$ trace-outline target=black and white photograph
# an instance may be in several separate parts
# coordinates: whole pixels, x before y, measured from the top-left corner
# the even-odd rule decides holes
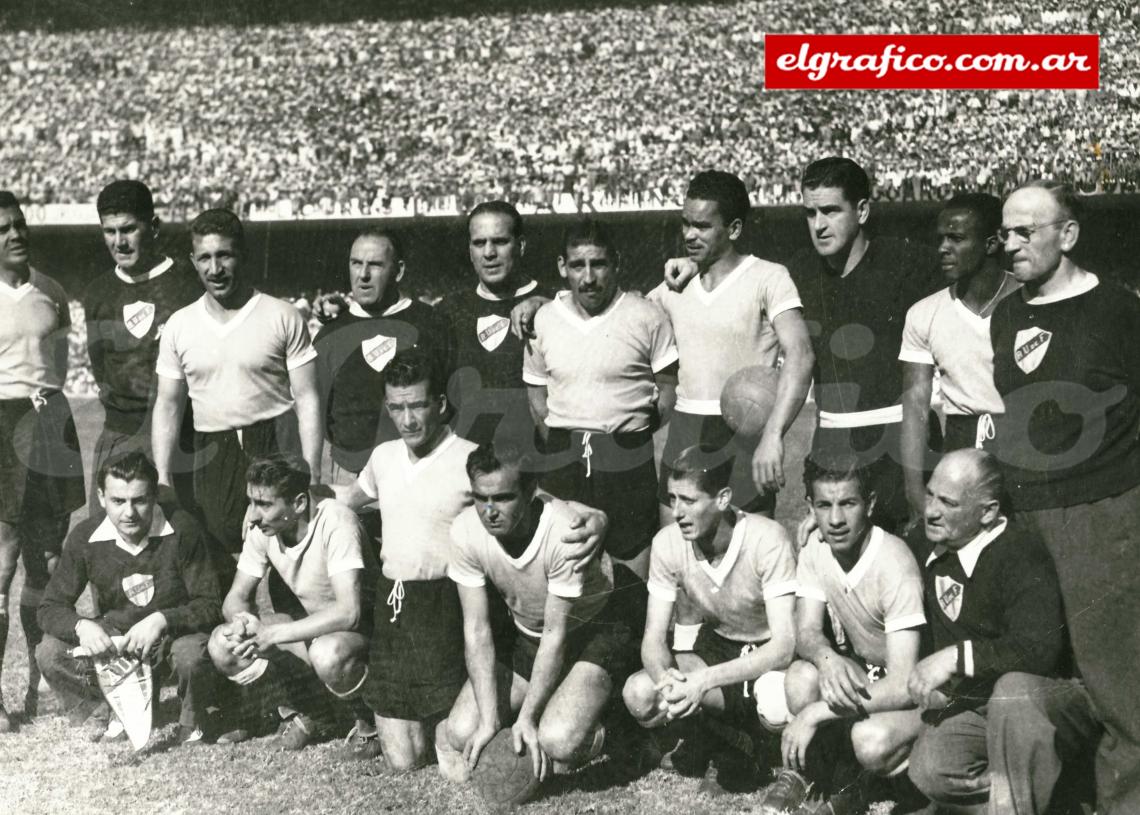
[[[1085,0],[806,0],[5,0],[0,18],[0,812],[16,815],[477,813],[711,815],[1140,815],[1140,8]]]

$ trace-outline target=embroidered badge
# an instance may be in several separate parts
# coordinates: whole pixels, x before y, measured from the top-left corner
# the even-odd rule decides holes
[[[155,582],[153,575],[133,574],[123,578],[121,582],[123,590],[128,600],[137,606],[144,607],[150,603],[154,596]]]
[[[477,338],[480,344],[488,351],[492,351],[502,344],[509,330],[510,322],[508,318],[492,315],[477,318],[476,326]]]
[[[131,335],[139,339],[145,337],[152,326],[154,320],[156,309],[153,303],[137,301],[122,307],[123,321],[125,326]]]
[[[1022,371],[1027,374],[1037,369],[1041,363],[1047,351],[1052,336],[1052,332],[1033,327],[1018,331],[1015,338],[1014,354],[1015,362]]]
[[[366,363],[375,371],[382,372],[396,352],[398,343],[396,338],[379,334],[372,338],[361,342],[361,349]]]
[[[946,576],[935,576],[935,587],[939,605],[944,614],[952,621],[957,620],[961,610],[964,586],[951,578]]]

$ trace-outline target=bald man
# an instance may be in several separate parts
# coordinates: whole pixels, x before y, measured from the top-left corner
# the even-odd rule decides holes
[[[995,456],[975,449],[965,449],[946,454],[927,483],[923,534],[915,547],[923,564],[926,612],[934,651],[915,666],[907,682],[911,700],[923,710],[924,726],[911,753],[909,774],[918,789],[938,804],[965,812],[984,812],[989,797],[990,781],[987,741],[987,705],[1002,675],[1014,671],[1055,678],[1063,673],[1065,646],[1060,594],[1052,561],[1039,539],[1010,521],[1002,511],[1003,477]]]
[[[1037,180],[1013,192],[1003,206],[1001,236],[1013,275],[1023,284],[1022,292],[1000,302],[990,321],[995,383],[1007,411],[997,425],[996,450],[1008,474],[1017,523],[1045,543],[1056,564],[1076,664],[1107,730],[1097,753],[1097,798],[1100,813],[1140,813],[1140,706],[1135,702],[1136,668],[1140,663],[1140,534],[1140,354],[1140,300],[1125,289],[1082,268],[1072,257],[1081,233],[1083,205],[1069,185]]]

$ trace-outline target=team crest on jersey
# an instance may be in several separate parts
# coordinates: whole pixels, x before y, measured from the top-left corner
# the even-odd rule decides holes
[[[136,573],[123,578],[121,582],[124,593],[131,602],[137,606],[144,607],[150,603],[153,598],[155,589],[155,581],[153,575],[144,575]]]
[[[361,342],[362,353],[367,364],[375,371],[382,372],[397,351],[397,338],[379,334],[372,338]]]
[[[489,315],[478,318],[476,324],[477,340],[488,351],[493,351],[503,342],[509,330],[510,322],[508,318],[495,315]]]
[[[936,576],[935,581],[936,592],[940,607],[944,614],[952,620],[956,622],[961,610],[964,586],[951,578],[946,576]]]
[[[1034,327],[1018,331],[1015,338],[1014,356],[1016,364],[1026,374],[1033,372],[1041,363],[1046,353],[1053,333]]]
[[[132,336],[140,339],[146,336],[153,324],[156,310],[155,304],[142,301],[137,301],[122,307],[124,325]]]

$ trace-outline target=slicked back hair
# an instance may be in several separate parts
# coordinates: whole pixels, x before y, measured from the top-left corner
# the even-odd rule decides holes
[[[229,210],[217,208],[207,210],[198,215],[191,224],[190,231],[192,237],[204,237],[210,235],[216,235],[231,238],[239,249],[244,249],[244,230],[239,218]]]
[[[816,483],[823,482],[836,483],[852,480],[858,484],[858,492],[865,502],[869,502],[874,495],[872,484],[872,474],[870,466],[862,464],[855,455],[818,459],[811,456],[806,458],[803,476],[806,496],[810,503],[814,498],[814,487]]]
[[[392,247],[395,259],[398,263],[405,259],[405,248],[403,242],[398,233],[393,230],[380,227],[371,227],[362,231],[355,236],[353,243],[362,239],[366,239],[387,240]]]
[[[426,381],[429,387],[429,396],[434,397],[444,395],[446,390],[442,374],[434,358],[422,349],[414,347],[396,353],[384,369],[384,386],[407,387]]]
[[[746,224],[751,207],[751,202],[744,182],[737,176],[728,172],[717,170],[705,170],[693,177],[686,191],[686,198],[715,202],[726,226],[739,219],[742,224]]]
[[[311,471],[306,461],[296,454],[278,453],[267,456],[256,458],[249,465],[246,475],[248,485],[268,488],[278,497],[291,501],[298,495],[303,493],[307,494],[311,480]]]
[[[801,189],[815,189],[827,187],[840,189],[849,203],[855,207],[860,201],[871,198],[870,182],[866,172],[859,164],[848,158],[833,156],[813,161],[805,168],[801,177]]]
[[[1045,190],[1050,194],[1067,219],[1082,223],[1085,212],[1085,204],[1071,184],[1050,179],[1036,179],[1025,184],[1020,189],[1036,188]]]
[[[689,446],[681,451],[672,462],[668,463],[669,469],[669,478],[677,480],[691,480],[706,494],[714,496],[730,484],[733,462],[731,458],[727,459],[718,448],[705,444]]]
[[[481,444],[469,454],[466,464],[466,472],[472,481],[479,475],[491,474],[506,469],[515,469],[519,473],[520,487],[524,492],[532,492],[538,485],[538,473],[529,457],[518,448],[512,445],[499,445]]]
[[[583,219],[575,222],[565,230],[562,243],[562,258],[568,257],[570,250],[577,246],[591,245],[599,247],[605,250],[611,264],[617,261],[617,252],[613,242],[612,234],[606,225],[595,219]]]
[[[107,477],[113,477],[128,482],[134,480],[144,480],[148,482],[150,495],[154,496],[157,492],[158,476],[156,467],[146,455],[140,451],[133,451],[120,456],[109,459],[101,465],[96,477],[99,488],[105,490]]]
[[[19,199],[10,190],[0,190],[0,208],[22,208]]]
[[[524,229],[522,217],[516,208],[508,202],[500,200],[484,201],[474,207],[468,214],[466,224],[469,231],[471,223],[476,216],[486,214],[504,215],[511,220],[511,233],[516,240],[522,239],[524,235]]]

